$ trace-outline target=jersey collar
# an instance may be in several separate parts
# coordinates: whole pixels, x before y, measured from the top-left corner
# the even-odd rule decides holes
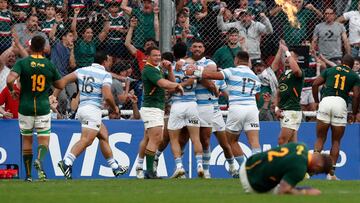
[[[92,67],[97,68],[103,70],[105,70],[105,67],[101,65],[96,63],[92,63]]]
[[[41,55],[29,55],[33,58],[38,59],[44,59],[45,57]]]

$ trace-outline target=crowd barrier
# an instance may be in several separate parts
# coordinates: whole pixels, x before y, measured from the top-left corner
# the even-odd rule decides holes
[[[108,120],[104,122],[109,131],[109,140],[115,159],[122,165],[127,165],[131,168],[128,173],[122,177],[133,178],[137,175],[135,170],[138,156],[138,146],[143,136],[143,125],[142,121],[120,120]],[[49,179],[56,179],[63,178],[63,175],[57,165],[57,164],[71,148],[76,141],[80,139],[81,131],[80,124],[77,120],[52,121],[52,129],[49,150],[44,162],[44,167]],[[343,140],[341,144],[341,150],[336,171],[339,178],[349,180],[360,179],[360,124],[347,125]],[[20,170],[19,178],[24,178],[24,166],[22,162],[21,147],[21,140],[17,120],[0,120],[0,165],[15,164],[19,166]],[[75,179],[82,178],[109,178],[114,177],[112,173],[101,153],[98,140],[96,139],[93,144],[86,149],[76,160],[73,167],[73,176]],[[218,144],[214,135],[211,139],[211,150],[210,171],[213,178],[231,178],[227,171],[228,167],[222,149]],[[261,122],[260,139],[262,149],[265,150],[277,145],[277,139],[280,127],[278,122]],[[158,174],[165,177],[171,176],[175,167],[174,160],[169,146],[160,158],[158,170]],[[316,123],[302,123],[299,130],[299,141],[304,142],[312,149],[315,139]],[[184,166],[187,171],[189,177],[196,177],[196,163],[192,150],[191,143],[187,143],[183,159]],[[245,135],[241,134],[240,143],[247,157],[251,155],[251,151],[248,145]],[[325,146],[325,153],[330,149],[330,135]],[[32,177],[36,177],[35,169]],[[36,149],[36,142],[33,147]],[[321,175],[316,178],[323,178]]]

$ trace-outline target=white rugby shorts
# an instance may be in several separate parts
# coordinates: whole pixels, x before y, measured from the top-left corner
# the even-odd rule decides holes
[[[280,121],[281,128],[288,128],[293,130],[298,131],[299,127],[301,123],[302,117],[302,113],[301,111],[297,111],[285,110],[283,112],[283,117]]]
[[[240,133],[243,129],[246,133],[246,131],[254,130],[258,130],[260,129],[259,120],[259,113],[258,109],[256,105],[230,105],[227,119],[226,124],[226,130],[228,130],[233,133]]]
[[[225,129],[226,125],[220,109],[216,110],[214,110],[213,125],[212,131],[214,132],[218,132],[225,131]]]
[[[213,127],[212,125],[214,113],[214,109],[213,105],[198,105],[197,109],[198,109],[199,116],[200,120],[200,127],[207,127],[211,128]]]
[[[347,108],[346,103],[344,99],[338,96],[328,96],[323,98],[319,104],[319,106],[317,114],[317,119],[325,123],[330,124],[334,126],[346,126],[347,120]]]
[[[198,111],[197,104],[196,102],[175,102],[177,103],[173,103],[170,112],[168,123],[168,129],[171,130],[177,130],[181,129],[186,126],[200,127],[200,120]]]
[[[77,111],[78,119],[80,120],[82,129],[83,128],[87,128],[92,129],[98,131],[100,131],[102,120],[102,112],[100,108],[92,105],[83,105],[78,108],[78,113]]]
[[[311,88],[309,89],[303,89],[301,93],[300,104],[303,105],[308,105],[312,103],[315,103],[312,93],[312,89]]]
[[[37,133],[37,136],[50,136],[51,122],[51,113],[45,115],[39,116],[26,116],[19,113],[18,115],[19,127],[22,135],[25,136],[32,136],[33,134],[33,129],[36,129]]]
[[[154,127],[163,127],[164,125],[164,111],[158,108],[148,107],[141,107],[140,111],[141,119],[143,120],[144,124],[144,128],[146,129]]]

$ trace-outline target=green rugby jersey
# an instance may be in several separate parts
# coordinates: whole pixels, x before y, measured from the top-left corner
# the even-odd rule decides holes
[[[307,171],[307,167],[309,159],[309,155],[307,145],[300,143],[290,143],[272,149],[268,151],[256,154],[250,157],[245,163],[248,180],[252,188],[258,192],[266,192],[272,189],[278,185],[281,180],[285,180],[289,185],[295,186],[299,182],[304,179],[305,175]]]
[[[11,27],[14,22],[14,20],[11,11],[7,10],[4,10],[0,11],[0,37],[10,37],[11,35]]]
[[[56,21],[55,22],[55,18],[48,20],[44,20],[41,24],[41,31],[48,35],[51,31],[52,28]]]
[[[349,93],[355,85],[356,86],[360,86],[360,79],[357,73],[352,70],[352,69],[345,65],[341,65],[330,68],[327,69],[321,73],[321,77],[325,79],[325,84],[323,89],[323,93],[322,97],[331,96],[339,96],[345,100],[346,101],[348,101]]]
[[[164,78],[163,72],[162,72],[160,68],[149,63],[147,63],[144,68],[142,72],[142,77],[144,94],[143,105],[141,106],[145,107],[160,108],[158,109],[164,110],[165,102],[165,90],[157,85],[157,81],[163,78]]]
[[[42,56],[35,56],[31,55],[16,62],[16,63],[12,69],[12,71],[16,72],[20,77],[21,88],[20,95],[19,113],[26,116],[39,116],[48,114],[50,111],[49,98],[49,91],[53,83],[61,78],[59,73],[56,68],[49,60]]]
[[[287,110],[300,111],[301,109],[300,102],[300,98],[302,90],[304,83],[304,74],[303,72],[301,77],[297,77],[293,74],[292,70],[285,70],[281,75],[279,81],[280,99],[278,107],[283,110]]]

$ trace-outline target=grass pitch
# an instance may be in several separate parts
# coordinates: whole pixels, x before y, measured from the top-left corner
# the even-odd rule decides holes
[[[305,196],[280,196],[265,194],[245,194],[242,189],[238,179],[220,179],[202,180],[198,179],[186,180],[172,180],[168,179],[160,180],[113,179],[103,179],[101,180],[73,180],[69,181],[61,180],[50,180],[47,182],[36,182],[28,183],[21,180],[0,180],[0,203],[9,203],[19,202],[24,203],[39,202],[52,203],[59,202],[63,203],[72,202],[82,203],[97,202],[106,203],[115,202],[119,203],[128,202],[144,202],[148,203],[152,202],[156,203],[171,202],[204,202],[208,203],[233,202],[253,203],[258,202],[264,203],[299,202],[329,203],[338,202],[342,202],[349,203],[353,202],[360,203],[360,181],[338,181],[310,180],[302,182],[300,185],[304,185],[319,188],[324,194],[315,197]]]

